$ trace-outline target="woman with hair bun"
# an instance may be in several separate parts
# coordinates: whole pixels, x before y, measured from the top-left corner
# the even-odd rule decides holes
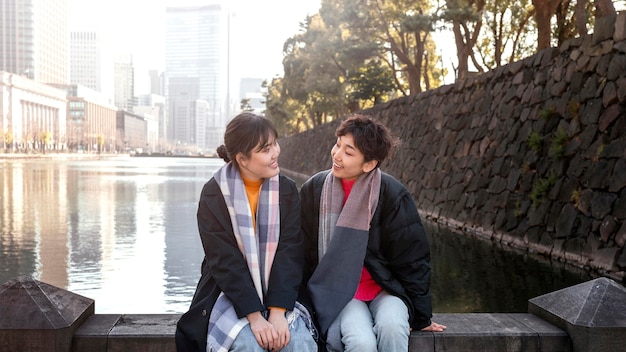
[[[317,351],[314,328],[307,310],[296,300],[302,279],[304,244],[300,231],[300,201],[297,187],[294,181],[280,174],[278,159],[281,150],[277,140],[277,130],[269,119],[247,112],[235,116],[227,126],[224,137],[224,144],[217,149],[218,154],[226,162],[203,187],[197,212],[198,228],[205,255],[202,265],[201,276],[189,310],[181,316],[176,328],[176,347],[180,351]]]

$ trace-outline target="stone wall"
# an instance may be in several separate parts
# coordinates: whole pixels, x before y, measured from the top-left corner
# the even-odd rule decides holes
[[[412,193],[422,215],[448,225],[504,244],[534,252],[622,279],[626,268],[626,123],[626,12],[613,18],[597,20],[593,35],[569,40],[559,48],[546,49],[531,57],[449,85],[379,105],[363,112],[382,120],[402,142],[392,159],[382,164],[382,169],[399,178]],[[281,167],[308,176],[330,166],[330,149],[335,140],[334,133],[338,120],[313,130],[281,139]]]

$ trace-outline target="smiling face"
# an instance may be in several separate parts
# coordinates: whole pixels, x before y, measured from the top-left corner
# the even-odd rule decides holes
[[[236,157],[242,177],[252,181],[257,181],[261,179],[270,178],[280,173],[280,170],[278,162],[278,157],[280,153],[280,147],[276,139],[272,135],[265,145],[258,145],[251,151],[249,156],[246,156],[242,153],[238,153]]]
[[[365,161],[364,155],[356,147],[351,133],[338,137],[336,142],[331,151],[331,157],[333,162],[332,171],[334,176],[346,180],[353,180],[357,178],[362,174],[372,171],[377,166],[377,161],[375,160]]]

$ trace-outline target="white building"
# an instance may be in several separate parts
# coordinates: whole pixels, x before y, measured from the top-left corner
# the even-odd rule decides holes
[[[230,114],[229,93],[229,11],[219,4],[205,6],[187,7],[167,7],[166,12],[166,55],[165,59],[166,95],[168,102],[168,138],[179,144],[195,144],[200,149],[214,150],[220,144]],[[206,101],[208,105],[207,116],[199,116],[192,112],[197,107],[188,105],[198,100]],[[195,131],[200,127],[205,131]],[[193,121],[198,118],[204,121]]]
[[[0,71],[0,148],[8,149],[14,151],[21,151],[36,150],[42,152],[49,150],[61,151],[66,149],[67,133],[67,105],[66,92],[48,85],[34,81],[16,74]]]
[[[38,82],[64,84],[68,84],[68,51],[67,0],[28,1],[24,0],[1,0],[0,5],[0,71],[8,72],[24,76]]]
[[[153,121],[150,122],[149,129],[149,144],[153,146],[153,151],[162,152],[168,150],[168,142],[166,136],[166,130],[165,97],[155,94],[145,94],[137,96],[137,104],[134,108],[134,112],[146,116],[150,116]]]
[[[70,34],[70,83],[83,86],[98,92],[103,92],[102,87],[102,66],[101,43],[101,35],[95,31],[72,31]]]
[[[132,58],[132,55],[128,54],[117,54],[114,60],[114,105],[121,109],[128,111],[132,111],[135,104],[134,89],[134,70]]]

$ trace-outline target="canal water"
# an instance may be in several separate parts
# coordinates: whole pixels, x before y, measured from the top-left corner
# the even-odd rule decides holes
[[[27,276],[95,300],[95,313],[184,313],[190,303],[199,275],[203,253],[197,231],[196,214],[198,198],[203,185],[223,163],[220,159],[116,157],[98,160],[46,159],[0,160],[0,284],[20,276]],[[458,312],[526,312],[527,299],[592,279],[586,272],[506,250],[480,240],[450,231],[427,221],[426,226],[431,244],[432,260],[432,290],[434,311],[439,313]]]

